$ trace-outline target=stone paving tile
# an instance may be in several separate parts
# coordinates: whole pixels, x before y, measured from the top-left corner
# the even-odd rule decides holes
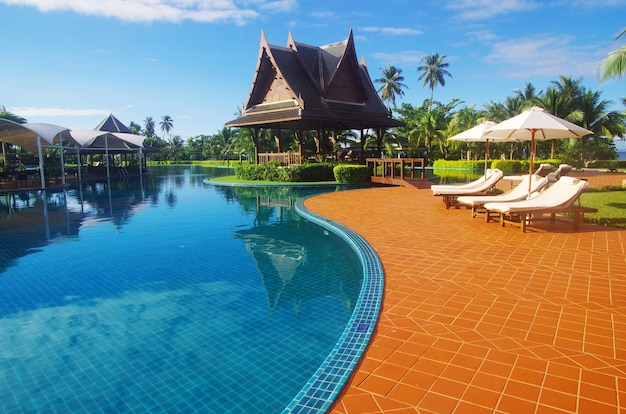
[[[545,413],[590,412],[622,412],[626,407],[626,231],[585,223],[574,233],[571,224],[538,223],[523,234],[518,228],[501,226],[471,216],[466,209],[449,209],[427,189],[408,187],[383,187],[321,195],[305,201],[307,208],[353,229],[370,243],[381,259],[385,273],[385,292],[378,326],[364,357],[331,410],[335,413],[475,413],[512,412]],[[591,186],[619,185],[626,178],[624,174],[577,174],[588,180]]]

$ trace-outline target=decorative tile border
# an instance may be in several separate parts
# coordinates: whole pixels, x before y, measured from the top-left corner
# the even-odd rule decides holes
[[[304,205],[305,198],[297,200],[295,206],[297,212],[306,219],[321,226],[343,238],[358,254],[363,266],[364,274],[361,290],[352,315],[343,333],[330,354],[289,405],[285,408],[284,413],[320,413],[328,410],[343,387],[362,355],[370,339],[378,319],[384,286],[384,276],[380,260],[369,244],[359,235],[347,227],[318,215],[307,209]]]

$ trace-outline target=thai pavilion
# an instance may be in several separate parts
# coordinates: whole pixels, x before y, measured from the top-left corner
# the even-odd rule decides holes
[[[249,128],[255,145],[255,158],[259,163],[259,129],[292,130],[299,143],[299,154],[289,158],[289,163],[302,163],[305,131],[316,131],[317,153],[326,153],[325,143],[329,133],[350,130],[361,131],[361,152],[364,146],[363,131],[371,129],[377,132],[379,152],[382,145],[383,133],[386,129],[405,125],[401,121],[395,120],[378,95],[370,77],[364,59],[358,63],[352,30],[346,40],[318,47],[296,42],[290,32],[286,48],[270,44],[262,31],[256,70],[250,93],[239,118],[225,123],[227,127]],[[277,137],[278,153],[281,149],[281,139]]]

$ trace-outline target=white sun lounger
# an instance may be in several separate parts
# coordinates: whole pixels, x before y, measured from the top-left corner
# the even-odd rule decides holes
[[[461,196],[457,198],[457,202],[462,205],[468,206],[472,208],[472,217],[475,217],[477,213],[485,213],[484,207],[485,203],[496,202],[508,202],[524,200],[531,194],[544,188],[548,183],[548,178],[535,175],[525,175],[522,179],[513,189],[504,193],[497,195]],[[532,178],[529,194],[529,186],[528,181]]]
[[[507,224],[520,227],[523,233],[531,219],[538,219],[537,215],[549,214],[551,223],[556,221],[556,214],[569,213],[574,214],[574,230],[578,230],[580,222],[584,220],[584,213],[598,212],[596,208],[583,207],[575,203],[584,189],[588,184],[587,182],[573,177],[562,177],[542,192],[526,200],[510,202],[491,202],[483,205],[487,212],[487,222],[494,216],[499,216],[502,228]]]
[[[489,192],[503,176],[503,172],[498,169],[489,169],[483,177],[466,184],[436,185],[431,186],[434,196],[443,196],[443,200],[447,208],[456,203],[457,197],[464,195],[483,195]]]

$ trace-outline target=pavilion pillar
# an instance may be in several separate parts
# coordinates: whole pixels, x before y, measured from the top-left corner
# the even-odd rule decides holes
[[[318,130],[314,136],[313,138],[316,146],[316,154],[321,154],[322,152],[322,148],[321,139],[319,133],[320,131]]]
[[[280,128],[277,130],[277,134],[274,135],[274,137],[277,147],[277,152],[279,153],[283,152],[281,142],[282,131]]]
[[[377,149],[379,157],[383,158],[382,157],[382,150],[384,133],[384,129],[382,128],[378,128],[377,131]]]
[[[42,148],[41,137],[37,135],[37,143],[39,162],[39,167],[42,189],[46,188],[44,169],[44,164]]]
[[[365,156],[365,143],[366,139],[365,134],[363,129],[361,129],[360,134],[360,160],[361,164],[365,164],[366,163]]]
[[[64,164],[65,164],[63,148],[62,139],[62,135],[59,135],[59,149],[60,153],[61,173],[61,181],[63,186],[65,186],[66,182],[65,177],[65,168]]]
[[[248,129],[250,130],[254,148],[254,160],[255,164],[258,164],[259,162],[258,154],[259,150],[259,128],[252,128]]]
[[[304,131],[300,129],[295,132],[299,147],[300,164],[304,163],[303,162],[304,154],[304,143],[305,139],[304,135]]]

